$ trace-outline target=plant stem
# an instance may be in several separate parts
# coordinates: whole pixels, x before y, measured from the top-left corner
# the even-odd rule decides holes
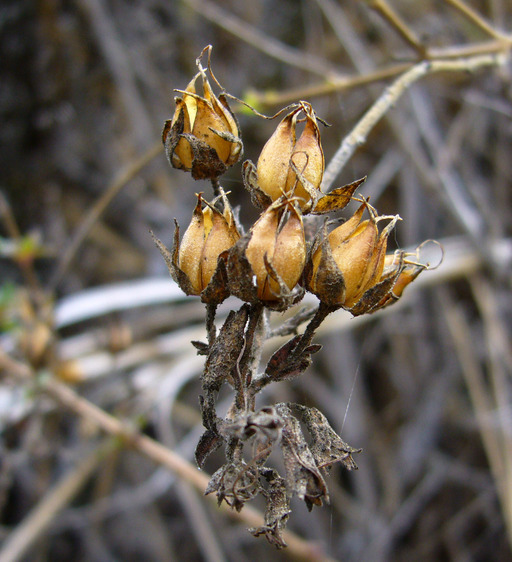
[[[252,371],[254,367],[256,357],[259,357],[259,352],[264,342],[264,337],[262,337],[262,331],[264,324],[262,323],[263,317],[264,305],[258,302],[251,305],[249,313],[249,319],[245,334],[245,344],[243,353],[239,365],[242,381],[242,391],[244,394],[244,406],[245,410],[250,409],[251,405],[247,402],[247,390],[251,382],[253,374]]]
[[[303,334],[301,339],[293,351],[292,357],[298,358],[311,343],[316,331],[320,325],[330,313],[338,309],[338,307],[334,307],[321,302],[315,314],[307,326]]]
[[[337,151],[326,168],[322,183],[322,189],[324,193],[328,192],[336,177],[354,153],[357,147],[365,143],[372,129],[397,101],[403,93],[409,89],[411,85],[426,75],[439,72],[473,71],[484,66],[497,66],[505,63],[508,57],[504,54],[495,54],[477,56],[463,60],[452,60],[446,61],[440,60],[424,61],[412,67],[388,87],[384,91],[353,129],[343,140]]]
[[[216,335],[215,319],[216,315],[217,305],[215,304],[206,304],[206,328],[207,332],[208,344],[211,347],[215,341]]]

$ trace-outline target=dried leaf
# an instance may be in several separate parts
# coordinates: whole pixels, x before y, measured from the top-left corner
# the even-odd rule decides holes
[[[247,302],[257,302],[257,288],[253,281],[253,272],[250,264],[245,254],[246,249],[250,240],[250,235],[246,235],[241,238],[238,241],[229,251],[227,263],[227,269],[229,289],[232,294]]]
[[[197,354],[200,355],[208,355],[209,347],[207,343],[199,341],[194,340],[190,342],[197,350]]]
[[[257,495],[262,489],[259,480],[259,474],[258,470],[242,461],[226,463],[214,473],[205,491],[205,495],[216,492],[219,505],[224,501],[230,506],[239,511],[240,511],[245,503]]]
[[[186,138],[190,145],[192,150],[193,156],[191,173],[194,180],[216,178],[225,173],[227,167],[218,156],[217,151],[206,143],[200,140],[194,135],[189,133],[185,133],[180,136]]]
[[[295,378],[304,372],[312,363],[311,355],[318,352],[323,347],[319,344],[314,344],[307,347],[301,354],[296,357],[292,354],[294,350],[303,336],[299,335],[293,338],[286,343],[274,353],[268,363],[264,374],[254,379],[250,389],[254,393],[259,392],[263,387],[272,382],[278,382]]]
[[[361,298],[353,307],[349,309],[350,313],[354,316],[360,315],[374,311],[379,303],[387,296],[389,295],[400,273],[400,270],[393,276],[385,279],[366,291]]]
[[[203,467],[207,457],[212,453],[219,448],[223,441],[220,435],[219,435],[214,431],[207,429],[202,435],[196,447],[195,454],[195,459],[197,464],[199,468]]]
[[[303,435],[299,422],[292,415],[288,406],[281,403],[275,407],[285,421],[282,433],[282,449],[286,475],[286,484],[289,491],[296,494],[300,499],[304,500],[310,511],[313,505],[321,506],[323,500],[328,503],[329,499],[327,486]]]
[[[347,206],[351,199],[355,191],[367,178],[367,176],[364,177],[344,186],[333,190],[319,199],[313,209],[312,214],[322,214],[340,210]]]
[[[287,493],[285,480],[273,469],[263,469],[259,470],[268,482],[268,487],[265,493],[267,501],[263,526],[248,530],[256,537],[264,535],[270,544],[274,545],[278,549],[286,547],[287,545],[282,536],[285,527],[290,514],[289,497]]]
[[[244,333],[248,317],[249,305],[244,305],[237,311],[230,311],[227,318],[209,352],[202,378],[203,388],[204,392],[218,392],[222,384],[236,367],[238,361],[245,342]]]
[[[316,239],[311,251],[311,256],[315,255],[318,248],[321,248],[320,262],[313,267],[313,259],[309,259],[305,269],[305,278],[307,283],[308,289],[319,297],[326,304],[335,307],[344,300],[344,295],[346,291],[344,278],[334,259],[331,247],[327,235],[327,224],[324,224],[321,234]],[[321,293],[321,295],[316,291],[317,286]]]
[[[187,275],[177,266],[180,243],[179,242],[179,225],[175,219],[175,228],[172,252],[170,252],[164,244],[150,231],[150,233],[156,245],[163,257],[167,266],[169,272],[172,278],[186,295],[191,295],[196,294]]]
[[[326,418],[318,409],[295,404],[293,407],[301,412],[303,420],[311,436],[311,442],[310,449],[315,459],[316,465],[320,468],[330,468],[334,463],[341,462],[346,469],[350,470],[357,469],[357,466],[352,457],[352,453],[356,453],[361,452],[361,449],[356,449],[347,444],[333,429]]]
[[[272,451],[273,444],[280,441],[282,428],[285,423],[273,406],[269,407],[264,407],[257,411],[240,417],[233,421],[229,420],[224,420],[219,423],[219,430],[221,434],[226,440],[233,439],[237,439],[245,441],[251,439],[253,443],[253,456],[250,462],[262,466]]]
[[[252,161],[248,160],[243,163],[243,180],[244,186],[250,194],[252,204],[257,208],[261,210],[264,210],[272,204],[272,199],[264,192],[258,186],[256,167]]]
[[[206,287],[201,293],[201,299],[203,303],[214,304],[221,304],[229,295],[226,265],[227,261],[228,251],[223,251],[218,257],[216,269],[210,281]]]

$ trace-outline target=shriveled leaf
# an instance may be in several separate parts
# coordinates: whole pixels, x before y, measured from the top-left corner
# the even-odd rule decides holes
[[[272,204],[272,199],[264,192],[258,186],[256,167],[252,161],[248,160],[243,163],[243,179],[244,187],[249,191],[252,204],[259,209],[264,210]]]
[[[340,210],[347,206],[349,202],[350,202],[355,191],[367,178],[367,176],[364,177],[344,186],[333,190],[319,199],[313,209],[312,214],[322,214]]]
[[[227,264],[228,251],[224,251],[218,256],[216,269],[206,288],[201,293],[201,301],[208,304],[221,304],[229,295],[226,264]]]
[[[232,371],[236,366],[245,341],[244,335],[245,327],[248,317],[249,306],[244,305],[237,311],[230,311],[216,339],[209,352],[202,378],[203,388],[204,392],[218,392],[222,384],[230,375]]]
[[[234,420],[228,420],[226,419],[219,423],[219,431],[226,440],[233,439],[237,439],[245,441],[251,440],[253,445],[252,450],[253,450],[251,462],[259,466],[263,465],[271,453],[273,444],[280,441],[281,437],[281,431],[284,423],[281,417],[277,412],[273,406],[264,407],[257,411],[238,417]]]
[[[349,470],[357,469],[357,466],[352,457],[352,453],[356,453],[361,452],[361,449],[356,449],[347,444],[333,429],[324,415],[318,409],[297,404],[293,407],[301,412],[302,419],[308,430],[311,436],[311,442],[310,449],[316,463],[319,468],[330,468],[334,463],[341,462],[343,466]]]
[[[264,521],[264,525],[257,528],[249,529],[250,532],[256,537],[264,535],[270,544],[274,545],[278,549],[288,546],[281,535],[284,530],[290,513],[289,498],[287,492],[285,480],[273,469],[262,469],[261,472],[269,484],[265,493],[267,500]]]
[[[317,295],[324,304],[334,307],[339,307],[339,303],[344,301],[344,297],[346,289],[343,275],[336,263],[333,256],[331,246],[327,237],[327,226],[324,225],[320,237],[316,240],[311,252],[312,256],[320,247],[321,251],[320,262],[314,271],[312,259],[308,260],[305,270],[305,277],[308,287],[313,293]]]
[[[190,342],[192,343],[192,344],[197,350],[197,354],[200,355],[206,355],[208,354],[209,346],[207,343],[199,341],[194,340]]]
[[[241,299],[247,302],[255,302],[257,299],[257,290],[256,286],[253,282],[253,278],[254,274],[251,266],[245,254],[247,247],[249,243],[251,234],[248,233],[237,241],[237,242],[229,251],[227,263],[228,286],[231,293]]]
[[[292,353],[303,336],[295,336],[275,352],[269,361],[264,374],[254,380],[251,389],[253,393],[258,391],[269,383],[287,380],[291,380],[302,374],[312,363],[311,355],[318,352],[323,347],[319,344],[314,344],[307,347],[301,354],[296,357]]]
[[[261,487],[258,470],[242,461],[226,463],[214,473],[205,491],[205,495],[216,492],[219,505],[224,501],[230,506],[239,511],[243,508],[243,505],[254,497],[261,491]]]
[[[305,501],[309,511],[313,505],[321,506],[323,501],[329,502],[327,486],[303,435],[299,422],[291,414],[289,407],[284,404],[279,404],[276,408],[286,421],[282,433],[282,450],[285,468],[287,489]]]
[[[195,451],[195,459],[197,464],[199,468],[203,467],[207,457],[212,453],[219,448],[223,441],[221,437],[214,431],[207,429],[200,438]]]
[[[373,312],[377,306],[385,297],[389,295],[399,275],[398,271],[394,276],[389,277],[367,290],[356,304],[351,308],[349,310],[353,316],[361,315],[369,312]]]
[[[150,233],[166,264],[169,272],[172,278],[186,295],[191,295],[196,294],[187,275],[178,267],[178,257],[180,245],[179,240],[179,225],[175,219],[175,228],[172,252],[170,252],[164,244],[150,231]]]
[[[297,335],[291,339],[282,346],[274,353],[270,359],[267,364],[266,373],[271,376],[275,373],[279,372],[279,370],[284,362],[288,359],[289,356],[295,348],[302,337],[301,335]]]
[[[183,168],[183,166],[180,162],[179,158],[174,157],[174,153],[185,127],[185,112],[182,107],[173,125],[172,120],[166,120],[162,133],[162,140],[167,158],[172,167]],[[180,100],[181,99],[177,97],[177,101]]]
[[[185,133],[180,136],[186,139],[189,143],[192,150],[193,156],[191,172],[193,178],[197,180],[202,179],[216,179],[226,171],[227,167],[218,156],[217,151],[206,143],[200,140],[194,135],[189,133]]]

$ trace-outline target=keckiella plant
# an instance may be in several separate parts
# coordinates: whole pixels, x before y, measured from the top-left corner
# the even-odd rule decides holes
[[[171,165],[192,174],[193,179],[210,179],[215,197],[209,202],[199,193],[192,219],[181,240],[177,223],[172,251],[155,239],[167,263],[171,275],[186,294],[200,296],[207,308],[206,319],[207,342],[193,342],[199,354],[205,356],[200,403],[204,432],[196,448],[196,460],[200,468],[212,452],[224,446],[225,461],[214,473],[206,490],[238,511],[260,493],[267,501],[264,525],[251,530],[255,536],[263,535],[278,548],[286,546],[282,533],[290,514],[290,499],[295,495],[306,503],[309,510],[330,500],[325,476],[336,462],[349,470],[357,468],[352,455],[361,451],[345,443],[318,409],[294,403],[270,404],[256,408],[256,395],[270,383],[292,380],[304,373],[321,346],[312,342],[317,329],[328,314],[343,307],[355,316],[370,313],[397,302],[404,290],[427,266],[400,249],[387,254],[387,241],[400,216],[380,216],[364,197],[354,195],[364,178],[323,194],[320,189],[325,166],[319,126],[322,122],[309,102],[301,101],[279,112],[287,112],[262,150],[256,165],[247,160],[243,165],[244,184],[261,215],[246,232],[237,224],[227,196],[218,178],[240,158],[242,145],[240,128],[228,104],[228,93],[214,94],[200,58],[208,52],[208,71],[212,77],[209,45],[197,61],[199,72],[176,100],[175,116],[165,124],[163,139]],[[272,311],[285,311],[297,304],[308,291],[318,296],[319,306],[305,315],[298,315],[279,332],[292,337],[271,355],[267,363],[262,365],[262,346],[270,336],[268,318]],[[353,216],[334,229],[324,222],[313,239],[307,240],[303,215],[323,215],[341,210],[354,198],[362,203]],[[245,302],[236,310],[231,310],[221,327],[215,326],[216,307],[232,294]],[[217,399],[223,384],[232,387],[233,401],[225,417],[217,413]],[[270,464],[270,454],[281,451],[284,475]],[[195,85],[200,76],[203,82],[204,96],[197,95]],[[310,320],[302,334],[297,334],[301,321]]]

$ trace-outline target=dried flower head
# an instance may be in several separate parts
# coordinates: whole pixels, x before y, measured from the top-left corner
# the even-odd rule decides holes
[[[179,228],[176,223],[174,246],[171,254],[158,239],[154,239],[165,259],[172,277],[187,295],[201,295],[203,302],[222,302],[229,294],[227,288],[225,264],[227,257],[227,252],[237,241],[240,237],[231,208],[222,190],[224,211],[220,212],[215,205],[202,200],[202,194],[197,195],[198,200],[190,223],[180,244],[179,237]]]
[[[398,250],[393,254],[386,255],[384,270],[381,279],[381,284],[388,280],[392,280],[391,287],[386,293],[373,307],[371,311],[375,311],[391,305],[400,299],[406,287],[416,279],[422,271],[429,268],[428,264],[423,264],[416,261],[410,261],[409,258],[413,255],[417,256],[419,248],[412,254],[408,254],[401,250]]]
[[[301,277],[306,261],[306,244],[302,216],[294,201],[283,197],[266,209],[248,233],[230,252],[228,272],[231,292],[246,301],[260,300],[270,304],[290,302],[291,293]]]
[[[162,138],[169,161],[173,167],[191,172],[194,179],[215,179],[225,172],[227,168],[237,162],[242,152],[242,145],[238,123],[228,104],[225,93],[221,93],[218,97],[214,94],[199,57],[197,63],[199,71],[184,90],[176,90],[183,95],[175,98],[176,109],[172,120],[167,120],[163,129]],[[197,94],[196,83],[201,76],[204,95]],[[208,67],[211,77],[218,83],[212,73],[208,61]],[[204,49],[202,54],[207,50],[211,53],[211,45]]]
[[[253,178],[249,178],[246,169],[246,184],[255,199],[261,201],[261,206],[265,206],[278,199],[284,194],[296,197],[299,205],[303,211],[309,211],[320,194],[319,190],[324,171],[324,157],[320,139],[320,133],[316,115],[310,104],[306,102],[300,102],[279,124],[273,134],[263,148],[258,160],[256,173]],[[304,121],[303,131],[297,140],[297,123]],[[252,168],[252,163],[247,163],[250,167]]]
[[[367,292],[381,282],[385,264],[387,241],[389,235],[399,217],[378,216],[374,208],[365,201],[350,219],[335,229],[328,235],[324,232],[323,238],[314,249],[308,270],[308,288],[328,305],[346,308],[354,314],[360,314],[366,311]],[[378,222],[385,219],[391,219],[390,223],[379,233]],[[367,208],[371,218],[362,221],[362,217]]]

